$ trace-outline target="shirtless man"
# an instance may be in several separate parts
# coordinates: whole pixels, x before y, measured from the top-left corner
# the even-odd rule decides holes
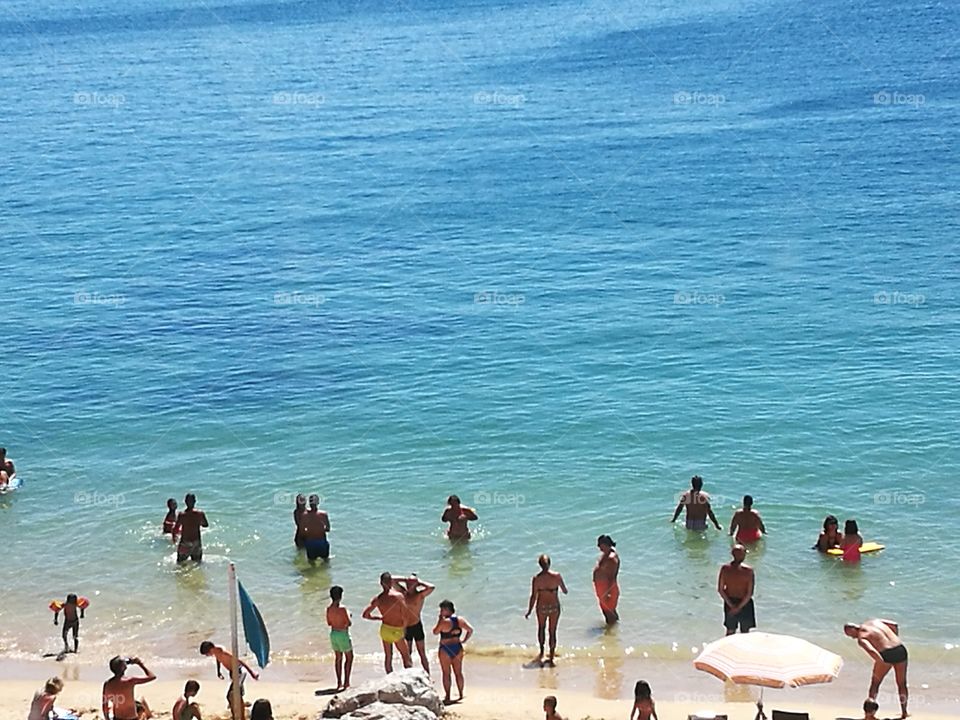
[[[138,720],[140,713],[140,703],[136,702],[134,696],[134,690],[135,686],[153,681],[157,678],[151,671],[147,669],[139,658],[131,658],[127,660],[115,656],[109,662],[109,669],[114,675],[103,684],[102,695],[102,709],[104,720],[111,720],[110,710],[112,705],[112,720]],[[146,674],[142,677],[123,677],[129,664],[138,665]]]
[[[717,590],[724,602],[724,625],[727,635],[735,634],[739,625],[740,632],[745,633],[756,627],[755,611],[753,599],[755,576],[753,568],[743,563],[747,552],[743,545],[737,544],[731,549],[732,561],[722,566],[719,573]]]
[[[908,717],[907,706],[908,696],[907,675],[908,655],[905,647],[900,640],[898,624],[890,620],[872,619],[859,625],[851,623],[844,625],[844,632],[847,636],[857,640],[861,648],[874,660],[874,665],[868,695],[869,700],[876,701],[880,686],[892,667],[895,672],[901,709],[901,718]]]
[[[406,621],[405,636],[411,656],[415,645],[423,668],[429,675],[430,669],[425,647],[425,634],[421,618],[422,609],[426,598],[435,590],[435,585],[419,580],[416,573],[407,578],[393,578],[394,587],[403,592],[409,616]]]
[[[308,560],[313,564],[318,558],[329,560],[330,549],[327,534],[330,530],[330,521],[327,513],[319,509],[319,496],[313,493],[309,498],[309,509],[304,510],[300,516],[299,535],[303,543]]]
[[[528,619],[535,605],[536,609],[538,630],[539,654],[537,661],[542,667],[543,661],[546,629],[549,624],[549,657],[547,664],[553,667],[557,640],[557,630],[561,609],[559,599],[559,591],[568,594],[566,586],[560,573],[550,570],[551,560],[547,554],[541,554],[538,559],[541,571],[532,578],[532,585],[528,608],[524,618]]]
[[[615,549],[616,544],[609,535],[602,535],[598,537],[597,544],[600,554],[596,565],[593,571],[593,581],[600,608],[608,625],[612,625],[619,621],[617,608],[620,592],[617,580],[620,567],[620,559]]]
[[[179,536],[179,543],[177,549],[177,563],[185,562],[188,558],[198,562],[202,561],[201,529],[209,526],[207,519],[204,512],[195,508],[196,496],[192,493],[188,493],[184,500],[186,507],[177,517],[173,532],[174,537]]]
[[[0,447],[0,488],[5,488],[16,473],[14,463],[10,459],[6,457],[6,448]]]
[[[478,517],[475,509],[462,505],[459,497],[455,495],[451,495],[448,499],[448,505],[442,516],[442,521],[450,524],[447,534],[448,538],[453,541],[468,540],[471,536],[468,526],[468,521],[476,521]]]
[[[199,651],[202,656],[214,657],[216,664],[217,678],[224,679],[222,668],[226,668],[232,679],[227,691],[226,699],[234,720],[244,717],[242,703],[244,688],[245,673],[250,675],[254,680],[258,680],[259,676],[248,664],[241,659],[236,657],[223,648],[209,641],[203,641],[200,646]],[[241,708],[235,707],[234,696],[233,673],[236,669],[239,682]]]
[[[412,664],[409,648],[405,639],[405,631],[410,614],[404,594],[395,587],[393,579],[389,572],[384,572],[380,578],[382,592],[372,599],[361,615],[366,620],[381,621],[380,634],[385,655],[385,668],[387,675],[393,671],[393,649],[395,645],[400,654],[404,668],[410,668]],[[380,614],[374,615],[373,610],[378,610]]]
[[[758,541],[766,532],[765,526],[758,512],[752,508],[753,504],[753,497],[746,494],[743,498],[743,507],[735,512],[730,522],[729,535],[733,536],[736,530],[736,543],[747,544]]]
[[[718,530],[723,530],[712,511],[709,494],[702,492],[703,480],[699,475],[691,477],[691,490],[684,492],[681,497],[671,522],[675,522],[682,510],[686,509],[685,525],[688,530],[699,531],[706,530],[706,521],[708,516]]]

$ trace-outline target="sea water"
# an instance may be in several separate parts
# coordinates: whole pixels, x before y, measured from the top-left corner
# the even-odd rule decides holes
[[[716,573],[731,544],[724,533],[691,534],[668,523],[679,493],[700,473],[724,527],[745,492],[753,495],[770,535],[747,559],[756,568],[758,625],[856,654],[840,625],[876,615],[898,619],[913,657],[957,663],[959,577],[950,542],[958,516],[958,289],[957,20],[947,4],[890,1],[522,2],[204,2],[11,0],[0,14],[3,283],[2,433],[26,485],[0,500],[0,653],[32,657],[59,647],[46,604],[73,591],[92,600],[81,634],[88,653],[194,657],[200,640],[228,637],[226,565],[232,562],[266,620],[277,656],[310,659],[328,651],[323,615],[331,584],[343,585],[360,653],[378,649],[374,626],[358,619],[382,571],[415,572],[438,586],[425,617],[446,597],[475,625],[477,648],[494,655],[535,640],[534,624],[523,618],[537,555],[547,551],[569,586],[560,627],[563,652],[677,656],[722,632]],[[167,499],[191,491],[210,518],[203,567],[177,567],[159,530]],[[330,565],[310,566],[293,548],[293,496],[318,492],[332,522]],[[612,534],[622,557],[622,627],[605,635],[590,580],[600,533]],[[887,547],[853,568],[809,550],[827,513],[859,520],[862,535]],[[451,492],[480,512],[470,545],[450,547],[439,518]]]

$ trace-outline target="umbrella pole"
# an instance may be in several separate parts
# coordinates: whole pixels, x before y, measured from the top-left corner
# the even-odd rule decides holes
[[[760,698],[757,702],[757,713],[754,720],[767,720],[767,717],[763,709],[763,686],[761,686]]]

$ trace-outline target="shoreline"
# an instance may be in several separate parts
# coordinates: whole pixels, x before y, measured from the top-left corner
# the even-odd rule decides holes
[[[662,717],[675,717],[674,708],[684,716],[701,711],[727,712],[732,717],[753,719],[760,688],[724,684],[684,660],[668,661],[631,657],[558,658],[556,668],[539,668],[531,661],[536,651],[530,651],[523,662],[520,657],[492,658],[468,653],[465,665],[467,703],[452,707],[454,714],[465,719],[538,716],[543,695],[553,694],[560,698],[562,715],[566,703],[589,710],[571,718],[598,717],[595,707],[609,708],[608,718],[628,715],[634,682],[642,678],[651,683]],[[106,658],[92,655],[78,662],[74,657],[58,663],[54,658],[30,660],[0,659],[0,714],[7,718],[24,714],[33,691],[50,675],[59,675],[67,684],[59,706],[99,709],[99,688],[107,675]],[[266,696],[276,707],[290,706],[292,713],[277,717],[316,717],[330,698],[313,693],[333,687],[332,663],[273,661],[263,672],[265,680],[248,682],[248,700]],[[783,690],[763,690],[766,709],[803,709],[818,718],[859,718],[869,679],[870,662],[865,658],[846,662],[839,678],[830,684]],[[205,659],[180,661],[145,657],[148,666],[158,675],[158,680],[141,688],[154,711],[169,712],[164,703],[174,701],[188,678],[201,682],[203,704],[216,714],[227,683],[216,678],[212,663]],[[910,711],[913,717],[960,717],[960,698],[955,691],[960,682],[957,672],[942,676],[931,663],[910,663]],[[383,675],[382,654],[365,654],[355,658],[353,686]],[[882,718],[900,716],[892,673],[885,681],[878,698]],[[429,654],[435,682],[439,688],[439,673],[435,651]],[[9,707],[7,698],[26,697],[27,705]],[[523,699],[525,709],[521,713],[518,699]],[[496,714],[505,709],[515,714]]]

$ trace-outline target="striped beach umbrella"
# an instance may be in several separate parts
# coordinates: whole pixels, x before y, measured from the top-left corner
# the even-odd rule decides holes
[[[693,663],[697,669],[711,674],[723,680],[739,684],[776,688],[793,687],[830,682],[837,677],[843,663],[841,657],[805,640],[791,636],[759,632],[752,632],[731,635],[706,645]]]

